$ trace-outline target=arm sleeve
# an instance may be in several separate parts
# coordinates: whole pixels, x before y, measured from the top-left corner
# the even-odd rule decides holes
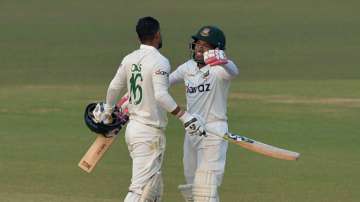
[[[175,71],[170,74],[169,79],[170,86],[171,86],[180,82],[184,80],[184,76],[185,72],[183,70],[183,65],[182,65],[178,67]]]
[[[126,87],[126,69],[124,65],[122,64],[120,64],[116,74],[112,80],[108,88],[107,93],[106,100],[106,104],[110,106],[114,106],[116,103],[120,95],[124,94]]]
[[[168,61],[167,61],[155,68],[153,74],[153,85],[155,96],[156,101],[160,104],[159,105],[163,107],[166,111],[171,112],[175,110],[177,106],[176,102],[174,100],[171,96],[168,91],[169,83],[169,79],[170,65]]]
[[[238,67],[237,67],[230,59],[227,64],[221,65],[222,68],[219,68],[219,71],[218,69],[217,73],[221,78],[228,80],[230,80],[236,77],[239,73]]]

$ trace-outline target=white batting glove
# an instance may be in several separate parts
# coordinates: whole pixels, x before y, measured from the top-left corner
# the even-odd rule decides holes
[[[187,112],[185,111],[183,115],[180,117],[178,118],[183,122],[186,132],[189,133],[191,135],[205,136],[205,137],[207,136],[204,128],[201,122],[196,118]]]
[[[94,120],[93,118],[93,120],[97,123],[101,123],[108,124],[112,123],[112,113],[114,109],[114,107],[108,105],[103,103],[98,103],[93,111]]]
[[[225,64],[228,63],[228,60],[226,56],[224,51],[219,49],[213,49],[215,50],[211,50],[204,52],[203,57],[204,55],[204,60],[205,64],[212,66]]]

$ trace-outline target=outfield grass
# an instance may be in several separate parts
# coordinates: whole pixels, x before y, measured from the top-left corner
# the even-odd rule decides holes
[[[299,2],[279,1],[191,1],[171,2],[158,0],[135,4],[128,1],[62,1],[54,2],[39,0],[25,2],[16,0],[5,0],[0,3],[0,102],[0,202],[30,201],[105,202],[120,201],[125,196],[131,175],[130,159],[121,131],[121,136],[92,174],[85,174],[77,167],[77,163],[94,138],[82,122],[83,110],[87,102],[104,99],[107,86],[123,56],[137,47],[134,25],[139,16],[153,15],[161,20],[164,39],[164,52],[174,67],[188,58],[187,44],[190,36],[202,24],[218,24],[225,30],[228,41],[227,53],[241,68],[241,76],[233,82],[229,99],[229,125],[231,130],[261,141],[300,152],[302,156],[298,162],[288,162],[266,158],[233,145],[229,147],[227,164],[223,185],[220,190],[222,201],[229,202],[352,202],[359,201],[360,163],[359,159],[360,123],[360,71],[358,59],[360,29],[358,25],[360,18],[356,13],[357,1],[303,1]],[[183,183],[181,156],[183,134],[180,122],[171,117],[167,132],[167,149],[164,168],[166,202],[181,202],[181,197],[176,188],[178,184]],[[176,86],[171,91],[175,98],[184,106],[183,86]]]

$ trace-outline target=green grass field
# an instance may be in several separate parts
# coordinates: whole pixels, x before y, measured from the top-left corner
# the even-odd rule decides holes
[[[233,145],[229,147],[226,171],[220,191],[222,202],[351,202],[360,201],[360,148],[360,70],[359,66],[360,38],[359,16],[356,8],[360,6],[358,1],[313,1],[307,0],[294,2],[277,0],[271,1],[169,1],[159,0],[134,3],[130,1],[52,1],[36,0],[32,1],[2,0],[0,4],[0,173],[0,202],[109,202],[122,201],[129,185],[131,172],[130,158],[121,131],[121,136],[92,174],[86,174],[77,167],[78,161],[95,138],[85,126],[82,119],[84,107],[91,101],[104,99],[107,87],[121,60],[127,53],[138,47],[134,26],[139,17],[149,15],[157,17],[161,22],[164,45],[162,52],[170,59],[173,69],[190,57],[187,48],[190,36],[203,24],[218,24],[227,34],[227,55],[240,66],[241,76],[233,81],[229,98],[229,123],[231,130],[264,142],[300,152],[303,156],[298,162],[290,162],[270,159]],[[182,198],[175,187],[184,181],[182,170],[182,127],[179,121],[170,118],[167,133],[167,151],[164,165],[165,189],[164,202],[181,202]],[[171,90],[176,100],[184,106],[183,86],[179,85]]]

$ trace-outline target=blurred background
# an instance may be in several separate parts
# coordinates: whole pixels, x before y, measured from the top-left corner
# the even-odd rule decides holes
[[[230,91],[228,109],[229,125],[231,130],[260,141],[303,153],[298,162],[288,162],[267,158],[233,145],[229,146],[226,170],[220,191],[222,202],[265,202],[269,201],[290,202],[318,202],[359,201],[360,162],[358,158],[360,137],[360,70],[359,66],[360,40],[360,17],[357,11],[360,5],[359,1],[311,0],[297,1],[273,0],[269,1],[226,0],[220,1],[172,1],[156,0],[139,2],[118,0],[96,1],[91,0],[59,1],[32,0],[28,1],[11,0],[0,0],[0,202],[32,201],[108,202],[122,201],[126,194],[131,176],[131,163],[123,136],[124,130],[92,174],[83,173],[76,165],[95,138],[83,124],[83,110],[90,101],[104,100],[107,88],[123,57],[139,47],[135,27],[138,18],[151,15],[160,21],[164,47],[160,50],[170,60],[173,70],[189,58],[188,44],[191,36],[203,25],[217,25],[225,32],[227,41],[227,55],[240,67],[240,76],[233,81]],[[170,116],[167,131],[167,150],[163,169],[165,184],[164,202],[183,202],[176,186],[184,182],[182,167],[182,152],[183,130],[179,121]],[[185,106],[184,85],[178,85],[170,90],[180,105]]]

